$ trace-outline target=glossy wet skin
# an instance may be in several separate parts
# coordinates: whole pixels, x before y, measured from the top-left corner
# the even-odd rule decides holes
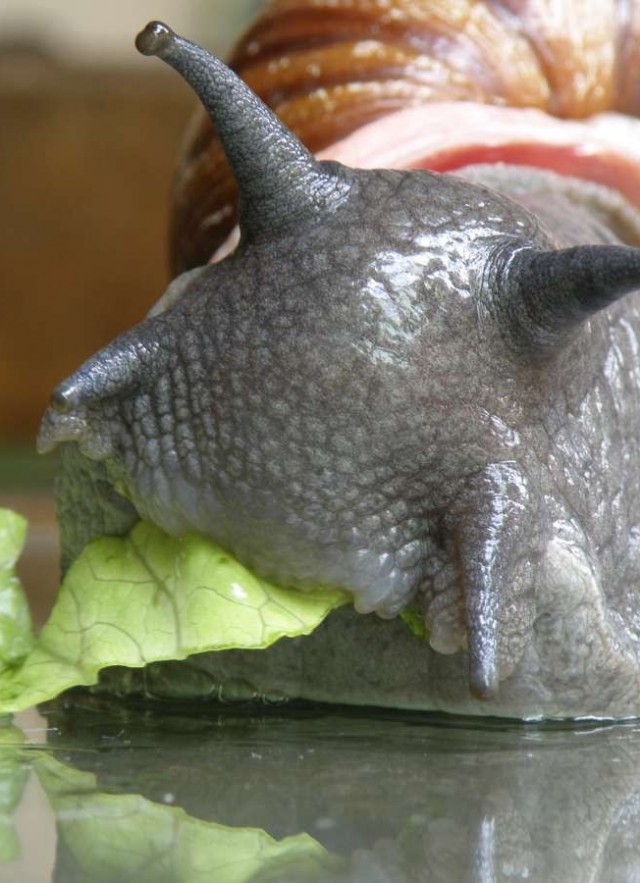
[[[635,297],[606,306],[637,285],[639,260],[634,249],[558,251],[566,246],[617,241],[581,190],[532,171],[517,203],[500,194],[516,190],[509,174],[469,170],[476,182],[422,172],[360,172],[315,163],[278,128],[261,178],[257,134],[232,110],[215,109],[243,194],[243,243],[231,257],[190,277],[169,306],[115,341],[58,388],[43,424],[41,447],[71,441],[61,496],[68,559],[92,536],[122,530],[140,515],[175,533],[204,531],[263,576],[293,587],[335,586],[352,591],[357,612],[393,616],[409,605],[424,612],[432,648],[344,613],[335,617],[335,630],[292,647],[276,645],[250,676],[264,693],[272,682],[284,693],[359,703],[482,710],[489,714],[623,716],[640,712],[640,663],[635,650],[639,563],[633,542],[640,506],[630,478],[638,472],[638,306]],[[240,673],[251,663],[240,654],[215,654],[239,661]],[[269,174],[282,177],[282,187],[269,187]],[[118,503],[113,484],[134,504]],[[262,109],[259,127],[274,124]],[[78,453],[97,465],[77,466]],[[309,673],[299,681],[298,663]]]

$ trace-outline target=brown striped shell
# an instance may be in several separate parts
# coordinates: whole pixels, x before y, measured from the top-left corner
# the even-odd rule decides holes
[[[640,0],[271,0],[237,45],[229,63],[312,151],[318,151],[386,113],[424,102],[462,100],[520,107],[534,107],[563,118],[582,118],[608,110],[637,115],[640,107]],[[206,262],[234,225],[236,192],[232,177],[210,121],[199,109],[188,134],[175,181],[171,234],[172,265],[175,273]]]

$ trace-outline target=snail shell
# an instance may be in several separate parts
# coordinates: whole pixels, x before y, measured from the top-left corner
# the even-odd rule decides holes
[[[404,108],[437,101],[465,101],[540,110],[555,117],[581,119],[610,110],[636,116],[640,110],[640,0],[453,0],[271,0],[236,46],[229,64],[315,153],[382,116]],[[205,112],[198,109],[187,135],[175,182],[171,228],[172,267],[176,273],[207,262],[235,224],[237,190],[219,142]]]

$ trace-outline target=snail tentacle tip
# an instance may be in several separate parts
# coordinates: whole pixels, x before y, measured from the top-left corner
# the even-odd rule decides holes
[[[471,695],[476,699],[485,702],[495,699],[498,693],[499,685],[499,679],[496,666],[491,662],[484,664],[475,660],[475,664],[471,663],[469,674],[469,686]]]
[[[165,23],[158,21],[153,21],[148,23],[144,29],[137,36],[135,42],[136,49],[142,54],[148,56],[160,55],[164,49],[171,45],[176,35]]]

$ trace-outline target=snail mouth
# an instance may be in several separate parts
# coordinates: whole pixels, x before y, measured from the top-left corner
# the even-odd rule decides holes
[[[112,448],[109,437],[103,432],[97,431],[87,412],[79,408],[73,409],[66,407],[62,407],[58,401],[52,400],[42,419],[37,441],[37,453],[44,454],[51,452],[61,444],[75,442],[86,456],[94,460],[104,460],[111,454]]]
[[[619,192],[633,205],[640,208],[640,121],[614,113],[601,114],[584,121],[563,120],[533,109],[499,107],[468,102],[439,102],[414,107],[393,113],[363,127],[320,153],[319,158],[337,160],[347,165],[363,168],[420,168],[441,172],[450,172],[468,165],[484,163],[504,163],[541,168],[606,186]]]

